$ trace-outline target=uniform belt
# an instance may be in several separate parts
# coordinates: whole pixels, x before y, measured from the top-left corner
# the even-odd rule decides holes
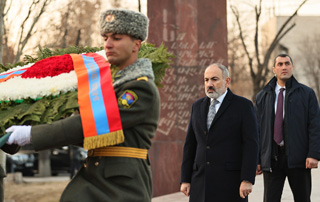
[[[148,151],[147,149],[136,148],[130,147],[121,147],[117,146],[115,147],[106,147],[94,149],[88,151],[88,156],[90,157],[99,156],[118,157],[125,157],[134,158],[147,159],[147,155]]]

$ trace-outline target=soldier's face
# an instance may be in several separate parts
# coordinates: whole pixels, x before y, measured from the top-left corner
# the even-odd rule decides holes
[[[125,34],[120,34],[108,33],[104,35],[103,34],[104,42],[104,48],[106,52],[107,60],[108,58],[109,63],[115,65],[121,69],[122,69],[133,63],[137,59],[137,55],[140,47],[141,45],[141,40],[133,39],[129,36]]]

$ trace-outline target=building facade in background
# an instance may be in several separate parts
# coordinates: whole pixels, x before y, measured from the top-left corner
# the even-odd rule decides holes
[[[277,47],[274,51],[271,59],[273,59],[275,55],[282,53],[287,53],[293,58],[294,66],[295,66],[294,75],[300,82],[309,86],[314,89],[319,99],[320,93],[320,62],[319,58],[320,52],[320,16],[296,16],[290,24],[295,24],[294,28],[281,39]],[[268,21],[262,28],[262,43],[271,43],[271,41],[274,37],[277,32],[288,18],[290,16],[275,16]],[[270,65],[270,70],[272,67],[273,61],[269,63]]]

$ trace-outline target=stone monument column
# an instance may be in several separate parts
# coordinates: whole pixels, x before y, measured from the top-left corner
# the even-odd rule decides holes
[[[148,16],[150,20],[148,42],[159,46],[162,42],[174,56],[172,68],[167,70],[162,89],[159,88],[161,99],[161,115],[156,136],[153,141],[153,145],[150,151],[150,159],[152,167],[153,183],[154,188],[153,195],[158,196],[179,191],[180,185],[180,169],[182,157],[182,152],[190,116],[192,103],[205,95],[204,90],[204,83],[203,76],[204,70],[210,63],[219,62],[227,66],[227,31],[226,0],[148,0]]]

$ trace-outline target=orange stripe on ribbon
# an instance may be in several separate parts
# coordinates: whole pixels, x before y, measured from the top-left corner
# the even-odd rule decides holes
[[[70,54],[71,58],[72,57],[74,68],[78,78],[78,102],[81,103],[85,103],[89,105],[91,105],[90,97],[86,95],[90,92],[89,85],[88,73],[83,60],[82,56],[77,54]],[[93,123],[94,123],[94,118],[92,109],[89,107],[82,107],[79,103],[79,109],[81,113],[81,117],[86,117],[86,120],[82,119],[81,118],[82,122],[83,132],[85,136],[86,137],[95,136],[97,135],[97,131]]]

